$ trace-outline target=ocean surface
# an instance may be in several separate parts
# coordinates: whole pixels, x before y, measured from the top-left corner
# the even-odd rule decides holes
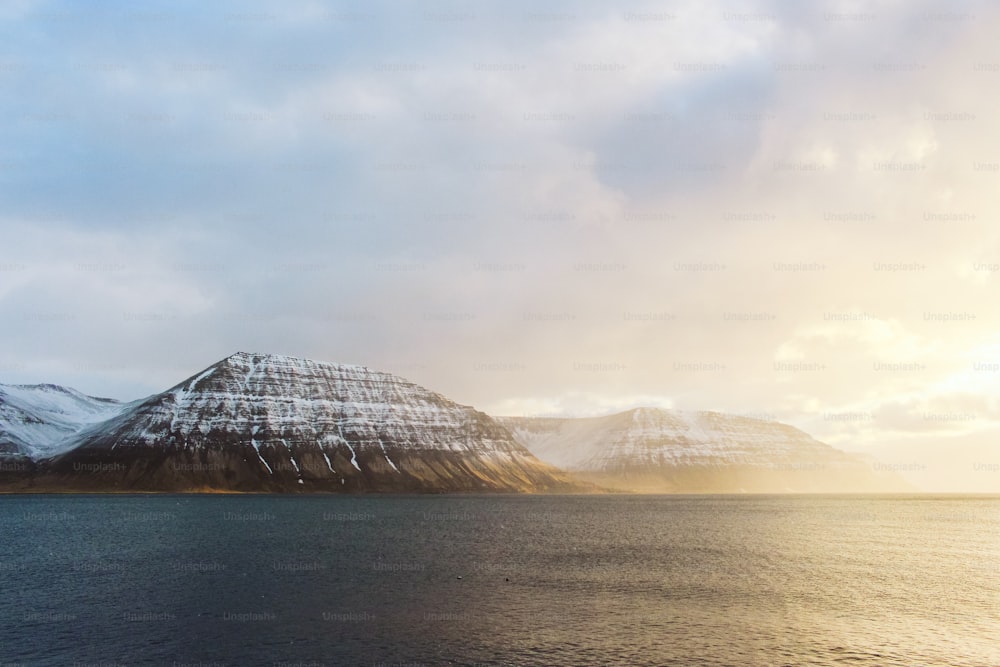
[[[967,496],[741,496],[561,496],[363,496],[0,496],[0,665],[329,665],[409,666],[422,665],[879,665],[1000,665],[1000,498]]]

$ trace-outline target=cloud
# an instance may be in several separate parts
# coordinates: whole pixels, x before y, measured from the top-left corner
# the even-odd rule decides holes
[[[884,3],[875,8],[838,1],[799,6],[761,0],[736,10],[730,3],[598,3],[427,5],[315,3],[103,5],[99,12],[56,2],[11,4],[0,17],[13,35],[0,56],[0,111],[10,120],[0,130],[0,192],[6,205],[0,219],[0,310],[4,315],[3,381],[59,381],[128,399],[166,386],[240,348],[371,365],[402,374],[464,402],[506,411],[585,412],[646,404],[773,414],[839,443],[877,450],[891,439],[957,432],[985,439],[994,422],[992,376],[970,366],[993,361],[997,320],[991,309],[1000,236],[992,224],[1000,151],[990,118],[1000,66],[991,54],[998,13],[988,4]],[[971,423],[921,419],[922,413],[976,411]],[[921,363],[923,371],[875,370],[874,363]],[[38,316],[78,312],[71,323]]]

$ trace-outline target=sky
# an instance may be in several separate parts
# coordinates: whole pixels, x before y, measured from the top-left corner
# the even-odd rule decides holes
[[[833,446],[874,455],[928,490],[1000,491],[1000,208],[1000,134],[996,125],[1000,103],[1000,7],[990,2],[488,2],[210,2],[86,3],[7,0],[0,13],[0,383],[61,383],[95,395],[131,400],[165,389],[238,350],[282,354],[384,369],[492,414],[595,415],[641,406],[724,411],[792,423]]]

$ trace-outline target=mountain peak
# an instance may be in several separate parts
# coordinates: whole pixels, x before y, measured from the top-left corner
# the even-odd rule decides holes
[[[9,388],[17,390],[66,394],[77,395],[84,395],[80,392],[71,388],[51,383],[41,383],[39,384],[20,384],[6,385],[0,384],[0,388]]]
[[[243,352],[239,351],[193,375],[164,392],[176,405],[200,400],[200,396],[210,394],[228,403],[236,397],[250,395],[295,397],[306,400],[325,398],[355,405],[371,403],[385,403],[390,396],[415,393],[432,393],[402,378],[361,366],[320,361],[277,354]],[[439,400],[444,398],[433,394]]]
[[[242,351],[233,354],[163,392],[131,405],[121,414],[76,434],[70,451],[38,465],[85,487],[175,490],[194,488],[287,491],[506,491],[580,488],[562,473],[536,459],[491,417],[401,378],[364,367]],[[75,472],[108,466],[108,475],[80,475]]]
[[[7,454],[35,457],[50,455],[61,450],[64,442],[88,425],[100,422],[113,416],[123,409],[125,405],[116,400],[89,396],[74,389],[54,384],[20,384],[16,385],[0,385],[0,455]]]
[[[244,368],[251,365],[294,367],[321,367],[336,368],[388,375],[364,366],[317,360],[280,354],[238,351],[215,364]]]
[[[789,424],[711,411],[694,411],[641,407],[601,417],[574,419],[499,418],[514,434],[516,439],[540,459],[607,488],[645,492],[735,492],[748,489],[761,492],[800,491],[864,491],[906,488],[898,479],[878,476],[869,463],[823,443]]]

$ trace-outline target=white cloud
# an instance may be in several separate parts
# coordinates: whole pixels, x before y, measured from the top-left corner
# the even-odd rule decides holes
[[[30,267],[2,274],[0,311],[15,317],[4,333],[7,368],[20,367],[18,381],[78,380],[120,395],[163,387],[241,347],[401,368],[416,380],[463,402],[506,412],[585,413],[649,404],[771,413],[839,443],[877,450],[891,438],[915,440],[922,431],[974,437],[994,427],[994,374],[970,370],[971,359],[993,356],[1000,235],[994,224],[1000,143],[989,118],[997,100],[993,42],[998,14],[986,3],[967,6],[976,19],[935,23],[924,16],[937,3],[822,3],[810,6],[760,1],[735,11],[730,3],[559,5],[544,19],[534,5],[481,4],[458,22],[378,3],[359,16],[334,16],[317,2],[291,3],[251,21],[200,8],[189,20],[151,22],[117,42],[92,37],[109,27],[80,19],[7,44],[0,84],[14,91],[0,106],[15,122],[0,132],[10,155],[0,155],[0,192],[5,202],[0,265]],[[22,316],[77,308],[92,314],[71,327]],[[128,372],[44,376],[55,369],[100,368],[118,354]],[[984,415],[971,423],[920,418],[951,406]],[[120,321],[108,314],[144,311],[177,314],[177,320]],[[74,271],[83,261],[128,265],[115,273]],[[41,86],[35,73],[46,68],[65,75],[65,87]],[[925,363],[924,371],[875,371],[876,362]],[[820,372],[775,366],[775,361],[826,364]],[[823,419],[834,414],[885,415],[867,420]],[[125,20],[112,6],[106,21]]]

